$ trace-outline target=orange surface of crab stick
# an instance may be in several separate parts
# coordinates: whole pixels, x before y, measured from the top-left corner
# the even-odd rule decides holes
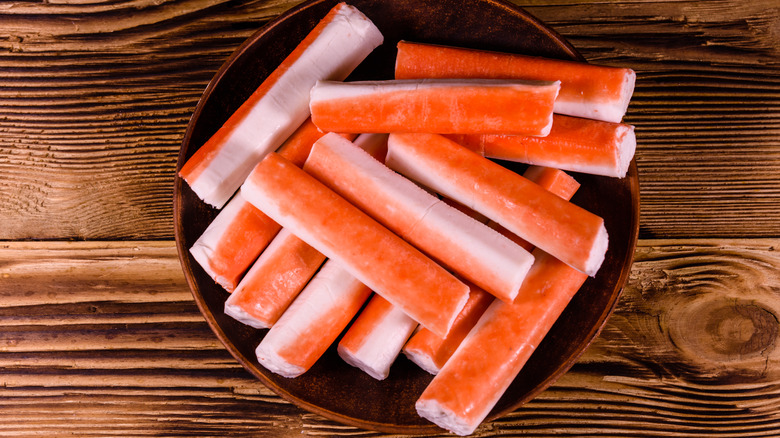
[[[426,134],[390,134],[388,142],[388,153],[386,161],[388,166],[412,179],[485,215],[534,245],[552,254],[576,269],[593,276],[603,261],[607,248],[608,238],[603,219],[583,209],[552,194],[538,185],[490,160],[475,153],[440,135]]]
[[[453,325],[449,333],[444,337],[438,336],[424,328],[417,331],[404,346],[402,351],[407,357],[429,373],[436,375],[493,300],[492,295],[470,284],[471,288],[469,299]],[[580,186],[571,176],[558,169],[530,165],[523,175],[530,180],[563,199],[569,200]],[[501,227],[500,231],[528,250],[532,250],[533,246]]]
[[[220,209],[239,187],[257,162],[268,152],[276,150],[281,144],[309,115],[309,91],[316,81],[321,79],[342,80],[376,47],[382,43],[383,37],[371,21],[355,8],[340,2],[327,14],[280,65],[229,118],[224,124],[185,164],[180,171],[180,175],[203,201]]]
[[[344,335],[338,345],[337,349],[339,356],[349,364],[358,368],[378,380],[384,380],[389,374],[390,368],[407,340],[418,325],[416,321],[378,295],[374,295],[360,314]]]
[[[560,93],[555,103],[555,113],[620,123],[625,113],[634,89],[636,74],[632,69],[593,65],[581,62],[558,60],[522,55],[416,43],[403,41],[398,43],[395,74],[396,79],[449,78],[488,78],[542,80],[561,80]]]
[[[486,157],[551,167],[572,171],[621,178],[625,176],[636,149],[636,140],[633,126],[625,124],[558,115],[554,115],[552,129],[546,137],[500,135],[461,135],[448,137],[472,150],[480,151]]]
[[[233,291],[244,274],[261,252],[277,234],[281,227],[251,204],[244,199],[239,192],[216,217],[190,249],[192,256],[209,275],[229,292]]]
[[[243,323],[256,328],[268,328],[274,324],[322,264],[325,260],[325,256],[283,228],[252,266],[234,291],[225,302],[224,310],[226,314]]]
[[[327,134],[316,142],[303,169],[433,259],[502,299],[510,301],[514,298],[533,260],[529,252],[518,246],[494,230],[457,210],[384,165],[349,141],[334,134]]]
[[[241,197],[239,192],[220,212],[190,250],[194,258],[212,278],[229,292],[233,291],[244,274],[281,228],[277,223]],[[309,154],[313,143],[324,135],[308,118],[285,142],[279,149],[278,153],[298,166],[302,166]],[[355,134],[338,134],[350,140],[355,138]]]
[[[547,135],[551,127],[553,106],[559,87],[558,82],[467,79],[463,80],[425,80],[348,82],[320,81],[311,89],[310,108],[313,122],[323,131],[372,133],[411,132],[462,134],[494,133],[499,134]]]
[[[242,187],[242,192],[248,201],[300,238],[330,258],[336,261],[367,286],[401,309],[424,326],[441,335],[445,335],[468,298],[468,287],[436,263],[310,175],[275,153],[271,153],[256,166]]]
[[[469,435],[482,422],[523,366],[586,279],[586,275],[575,270],[553,257],[538,249],[533,252],[536,260],[515,302],[510,304],[495,299],[452,356],[434,378],[416,402],[416,409],[421,416],[448,430],[460,435]]]
[[[272,328],[267,333],[256,349],[256,354],[260,364],[271,371],[286,377],[296,377],[307,371],[335,341],[338,336],[347,326],[371,294],[370,290],[335,262],[329,259],[322,267]]]

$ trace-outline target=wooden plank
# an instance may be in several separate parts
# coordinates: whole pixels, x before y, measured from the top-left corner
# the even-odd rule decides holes
[[[229,2],[190,0],[182,2],[14,2],[0,9],[0,224],[0,239],[172,239],[172,183],[177,154],[187,121],[207,82],[234,49],[265,22],[300,2],[296,0]],[[591,62],[632,67],[638,72],[637,90],[625,121],[637,125],[643,237],[731,236],[742,237],[777,236],[780,219],[780,151],[780,12],[772,0],[658,1],[628,2],[515,0],[567,38]]]
[[[201,318],[187,290],[172,242],[7,242],[0,245],[0,291],[7,293],[23,283],[40,294],[11,294],[11,304],[0,303],[0,436],[62,435],[167,436],[383,436],[338,424],[304,411],[281,400],[240,367],[220,345]],[[771,437],[780,429],[780,321],[780,239],[690,240],[640,240],[630,278],[616,310],[602,332],[570,372],[526,406],[508,416],[482,426],[475,436],[666,436],[683,437],[708,436]],[[50,303],[44,290],[55,287],[55,276],[63,280]]]

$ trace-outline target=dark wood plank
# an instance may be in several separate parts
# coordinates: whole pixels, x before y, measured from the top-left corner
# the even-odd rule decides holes
[[[8,242],[0,245],[0,424],[0,435],[225,436],[383,436],[377,433],[344,426],[306,412],[278,398],[244,370],[225,351],[203,321],[188,292],[172,242]],[[771,437],[780,429],[780,351],[778,344],[780,305],[780,241],[776,239],[734,240],[641,240],[630,279],[617,309],[599,337],[569,373],[527,405],[508,416],[482,426],[475,436],[663,436],[686,437],[712,436]]]
[[[178,148],[189,117],[206,84],[230,53],[258,27],[300,1],[215,2],[192,0],[181,2],[97,2],[69,4],[15,1],[0,9],[0,232],[0,239],[168,239],[173,235],[171,203],[173,175]],[[563,0],[554,2],[516,1],[565,36],[591,62],[632,67],[638,72],[637,91],[625,121],[637,125],[643,237],[729,236],[744,237],[780,234],[780,54],[780,13],[772,0],[745,2],[735,0],[612,2]]]

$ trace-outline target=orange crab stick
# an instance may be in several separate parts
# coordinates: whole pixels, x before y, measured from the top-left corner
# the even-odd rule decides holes
[[[259,363],[266,368],[285,377],[296,377],[307,371],[332,344],[365,302],[371,293],[369,289],[336,263],[328,260],[257,346],[256,352]]]
[[[194,258],[209,275],[229,292],[233,291],[242,277],[259,255],[268,245],[282,227],[243,198],[239,192],[220,212],[190,250]],[[313,143],[324,134],[308,118],[285,142],[278,150],[279,154],[298,166],[302,166],[309,154]],[[355,134],[338,134],[350,140],[355,138]]]
[[[495,299],[452,356],[423,392],[415,406],[421,416],[454,433],[461,435],[470,435],[485,418],[508,387],[587,277],[539,249],[534,251],[535,262],[524,283],[516,301],[510,304]]]
[[[283,228],[249,270],[235,290],[225,302],[224,310],[226,314],[245,324],[258,328],[267,328],[272,326],[319,268],[325,260],[325,256]]]
[[[233,291],[244,274],[261,252],[269,243],[279,231],[281,227],[271,219],[245,200],[239,192],[216,217],[190,249],[192,256],[209,275],[214,280],[229,292]]]
[[[355,8],[340,2],[326,15],[283,62],[267,78],[210,139],[184,164],[179,174],[203,201],[220,209],[239,187],[257,162],[267,153],[276,149],[309,115],[308,105],[309,91],[316,81],[321,79],[342,80],[375,48],[383,42],[383,36],[368,18]]]
[[[475,153],[440,135],[426,134],[389,134],[387,165],[410,178],[483,214],[538,247],[552,254],[571,266],[593,277],[603,261],[607,248],[608,238],[603,219],[579,207],[556,196],[525,178]]]
[[[313,122],[322,130],[333,132],[383,133],[398,132],[415,132],[457,134],[495,133],[500,134],[547,135],[551,127],[553,106],[559,87],[559,82],[488,80],[477,79],[459,80],[444,80],[375,81],[353,82],[319,81],[311,90],[310,108]]]
[[[334,134],[328,134],[316,141],[303,169],[327,186],[439,263],[471,281],[503,300],[512,301],[533,261],[529,252],[515,244],[494,230],[457,210],[390,169],[349,141]]]
[[[468,298],[468,287],[422,253],[302,170],[275,153],[271,153],[256,166],[242,187],[243,195],[259,209],[313,247],[340,264],[359,280],[423,325],[440,335],[445,335]]]
[[[397,46],[395,78],[402,79],[443,78],[487,78],[541,80],[561,80],[560,93],[555,103],[556,113],[618,123],[622,120],[634,90],[636,75],[632,69],[593,65],[580,62],[558,60],[521,55],[400,41]]]
[[[498,135],[461,135],[448,137],[472,150],[479,151],[486,157],[551,167],[578,172],[621,178],[625,176],[636,149],[636,139],[633,126],[619,123],[612,123],[583,118],[571,117],[556,114],[553,118],[553,125],[549,134],[545,137]]]
[[[384,380],[389,374],[390,368],[405,343],[418,325],[416,321],[378,295],[374,295],[355,321],[347,331],[339,343],[337,349],[339,356],[349,364],[362,370],[377,380]]]
[[[445,337],[438,336],[426,329],[418,330],[403,347],[403,353],[420,367],[432,374],[437,374],[484,312],[493,300],[492,295],[470,284],[471,288],[469,300],[455,321],[451,330]],[[523,175],[552,193],[564,199],[569,200],[580,186],[571,176],[558,169],[534,166],[530,166]],[[508,237],[514,240],[520,245],[529,250],[533,249],[531,245],[494,223],[490,223]]]

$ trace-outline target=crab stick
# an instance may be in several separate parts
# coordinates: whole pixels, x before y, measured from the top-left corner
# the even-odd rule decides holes
[[[512,305],[499,300],[494,300],[451,357],[422,393],[415,405],[419,415],[452,432],[461,435],[470,435],[486,417],[506,390],[587,277],[587,276],[538,249],[534,251],[535,262],[524,283],[516,301]]]
[[[468,297],[468,287],[439,265],[308,174],[275,153],[271,153],[256,166],[242,187],[243,195],[259,209],[323,254],[339,263],[360,281],[398,307],[421,324],[442,335],[446,334]]]
[[[325,263],[272,328],[266,334],[256,349],[256,354],[260,364],[271,371],[286,377],[296,377],[307,371],[335,341],[339,334],[343,331],[371,294],[370,290],[335,262],[330,260]]]
[[[233,291],[244,274],[261,252],[277,234],[281,227],[243,198],[239,192],[215,218],[190,249],[191,255],[215,282],[219,284],[229,292]]]
[[[418,325],[416,321],[378,295],[374,295],[342,338],[337,347],[338,354],[345,362],[362,370],[377,380],[384,380],[389,374],[390,368],[405,343]]]
[[[273,151],[309,116],[309,91],[318,79],[343,80],[371,51],[382,43],[383,36],[370,20],[355,8],[344,3],[339,3],[325,16],[282,63],[264,81],[211,138],[207,140],[185,164],[179,174],[203,201],[220,209],[240,186],[252,169],[266,153]]]
[[[607,248],[608,238],[603,219],[579,207],[556,196],[525,178],[475,153],[440,135],[428,134],[390,134],[388,141],[387,165],[410,178],[483,214],[538,247],[552,254],[571,266],[593,277],[603,261]]]
[[[404,346],[402,351],[411,360],[426,371],[432,374],[436,375],[494,299],[492,295],[470,284],[471,288],[469,299],[453,325],[449,333],[444,337],[438,336],[424,328],[417,331]],[[529,166],[523,176],[563,199],[569,200],[580,186],[578,182],[561,170],[547,167]],[[527,249],[532,250],[532,246],[496,223],[490,222],[508,237]]]
[[[320,81],[311,89],[310,107],[312,120],[322,131],[371,133],[414,132],[454,134],[468,134],[489,133],[500,134],[547,135],[551,127],[553,106],[559,87],[559,82],[469,79],[465,80],[425,80],[344,82]]]
[[[272,326],[319,268],[325,260],[325,256],[283,228],[263,252],[225,302],[224,309],[226,314],[243,323],[256,328],[268,328]]]
[[[636,149],[636,139],[633,126],[627,124],[606,122],[589,119],[557,115],[553,116],[553,124],[550,133],[545,137],[498,135],[461,135],[448,137],[472,150],[478,151],[486,157],[551,167],[578,172],[621,178],[625,176]]]
[[[206,272],[229,292],[233,291],[244,274],[279,231],[281,227],[270,218],[244,199],[239,192],[219,213],[190,249],[191,254]],[[308,119],[279,148],[278,153],[298,166],[302,166],[309,154],[313,143],[325,134]],[[350,140],[355,139],[355,134],[338,134]],[[384,147],[386,151],[386,138]]]
[[[484,78],[538,80],[561,80],[560,93],[555,103],[556,113],[617,123],[621,121],[626,111],[635,86],[636,74],[632,69],[593,65],[581,62],[567,61],[513,54],[400,41],[397,46],[395,78],[402,79],[443,78]]]
[[[515,244],[494,230],[455,209],[373,158],[353,143],[334,134],[327,134],[316,142],[304,166],[304,170],[430,257],[503,300],[512,301],[533,261],[529,252]]]

